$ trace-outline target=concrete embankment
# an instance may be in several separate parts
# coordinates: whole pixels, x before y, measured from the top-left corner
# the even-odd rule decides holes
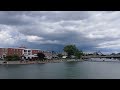
[[[77,61],[79,62],[80,60],[80,62],[84,60],[80,59],[67,59],[69,60],[64,59],[61,59],[57,60],[51,60],[37,61],[21,61],[23,62],[17,61],[9,61],[3,62],[5,61],[0,61],[0,64],[36,64],[49,63],[57,63],[64,62]]]

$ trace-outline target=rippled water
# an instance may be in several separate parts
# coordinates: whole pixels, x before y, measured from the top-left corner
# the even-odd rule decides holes
[[[83,62],[72,62],[56,63],[39,64],[23,65],[0,65],[0,79],[120,79],[120,62],[92,62],[87,61]]]

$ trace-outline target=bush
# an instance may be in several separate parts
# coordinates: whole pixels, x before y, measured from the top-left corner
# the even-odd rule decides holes
[[[56,55],[60,58],[62,58],[63,55],[61,54]]]
[[[14,56],[7,56],[6,55],[5,60],[10,61],[16,61],[20,60],[20,57],[16,55],[12,55]]]
[[[37,53],[37,55],[39,59],[40,60],[44,60],[45,59],[45,55],[42,53]]]

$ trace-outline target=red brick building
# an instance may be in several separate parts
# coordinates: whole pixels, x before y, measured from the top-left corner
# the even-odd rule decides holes
[[[25,49],[21,48],[0,48],[0,57],[3,58],[5,56],[10,56],[15,55],[22,56],[23,54],[23,50]]]
[[[22,56],[23,54],[23,50],[25,49],[19,48],[8,48],[7,51],[7,56],[18,55],[18,56]]]
[[[43,51],[40,50],[37,50],[33,49],[32,51],[32,55],[36,54]]]

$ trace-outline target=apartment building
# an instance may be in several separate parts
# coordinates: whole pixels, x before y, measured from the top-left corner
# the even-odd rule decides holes
[[[21,48],[0,48],[0,58],[2,59],[7,56],[10,56],[17,55],[23,59],[30,59],[37,58],[37,53],[42,52],[40,53],[44,53],[45,57],[48,59],[52,59],[52,53],[47,51],[45,51],[38,49],[28,49],[20,47]]]
[[[23,50],[23,48],[0,48],[0,58],[2,58],[2,59],[7,56],[18,55],[18,56],[22,56],[23,52],[22,54]]]

